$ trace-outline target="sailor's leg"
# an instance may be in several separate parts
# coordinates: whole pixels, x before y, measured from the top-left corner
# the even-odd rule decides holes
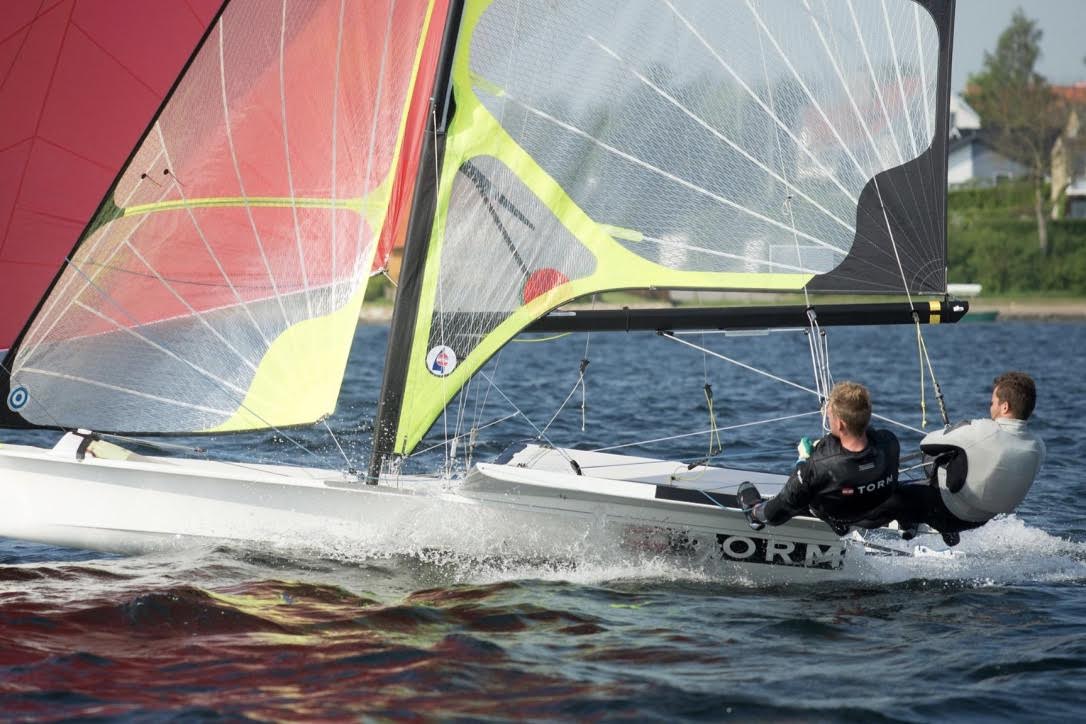
[[[760,530],[766,526],[765,516],[759,515],[764,500],[758,490],[752,483],[745,481],[738,487],[736,495],[738,505],[746,517],[749,525],[755,530]]]

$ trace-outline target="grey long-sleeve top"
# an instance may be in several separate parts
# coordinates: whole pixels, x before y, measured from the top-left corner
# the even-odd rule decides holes
[[[929,433],[921,442],[921,449],[926,452],[949,447],[961,449],[966,453],[968,466],[964,485],[955,493],[947,487],[946,470],[939,469],[939,489],[944,504],[951,513],[962,520],[974,522],[986,521],[997,514],[1012,512],[1024,499],[1043,464],[1046,454],[1046,448],[1042,440],[1029,430],[1025,421],[1011,418],[1000,418],[999,420],[977,419],[963,423],[948,430]]]

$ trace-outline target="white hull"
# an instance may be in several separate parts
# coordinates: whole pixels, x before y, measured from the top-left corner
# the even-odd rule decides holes
[[[781,527],[752,532],[739,510],[726,506],[740,481],[753,480],[764,492],[775,493],[784,479],[778,476],[717,468],[694,468],[662,461],[528,446],[500,464],[479,464],[461,481],[405,476],[383,479],[379,486],[362,485],[333,470],[138,456],[95,442],[109,458],[74,455],[79,438],[69,435],[53,450],[13,445],[0,445],[0,536],[112,552],[133,553],[210,541],[226,541],[300,549],[346,548],[362,554],[400,548],[449,548],[458,554],[484,557],[498,555],[546,557],[611,546],[706,557],[771,578],[816,580],[838,573],[847,545],[819,521],[801,518]],[[575,456],[585,474],[575,475],[567,457]]]

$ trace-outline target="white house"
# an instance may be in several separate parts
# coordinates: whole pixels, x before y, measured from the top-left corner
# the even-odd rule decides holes
[[[965,185],[977,185],[986,186],[993,185],[1001,180],[1019,177],[1026,174],[1027,170],[1025,166],[1001,155],[994,148],[989,135],[984,129],[963,131],[959,136],[950,140],[948,154],[948,183],[950,187]]]
[[[964,100],[960,95],[955,94],[950,97],[949,110],[950,139],[960,138],[965,133],[979,129],[981,125],[979,116]]]

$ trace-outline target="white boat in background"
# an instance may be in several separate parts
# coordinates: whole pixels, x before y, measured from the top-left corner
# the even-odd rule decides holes
[[[474,555],[552,556],[563,542],[598,536],[603,545],[656,547],[670,555],[704,556],[776,578],[817,580],[840,573],[847,551],[871,551],[808,517],[754,533],[734,503],[735,488],[746,479],[772,494],[785,476],[719,467],[711,461],[671,462],[540,444],[517,446],[493,463],[477,462],[464,477],[404,475],[400,464],[471,380],[502,395],[481,369],[504,345],[525,331],[655,330],[675,340],[683,330],[805,329],[811,344],[813,412],[832,381],[825,329],[838,324],[903,324],[920,325],[958,321],[968,307],[946,296],[946,138],[953,0],[889,0],[876,4],[749,3],[712,0],[560,3],[501,0],[402,0],[368,3],[227,0],[41,302],[4,358],[0,379],[0,426],[68,431],[54,449],[0,444],[0,535],[124,553],[215,540],[304,548],[320,540],[366,543],[409,535],[428,547],[450,546]],[[363,478],[336,470],[138,455],[105,439],[109,435],[223,435],[320,424],[335,408],[368,277],[384,269],[393,240],[406,237],[371,458]],[[658,288],[803,294],[801,305],[563,312],[572,300],[609,290]],[[446,437],[447,460],[472,444],[478,424],[460,419]],[[871,296],[862,302],[823,305],[819,292]],[[449,518],[472,534],[449,539]],[[383,350],[365,351],[374,366]]]

